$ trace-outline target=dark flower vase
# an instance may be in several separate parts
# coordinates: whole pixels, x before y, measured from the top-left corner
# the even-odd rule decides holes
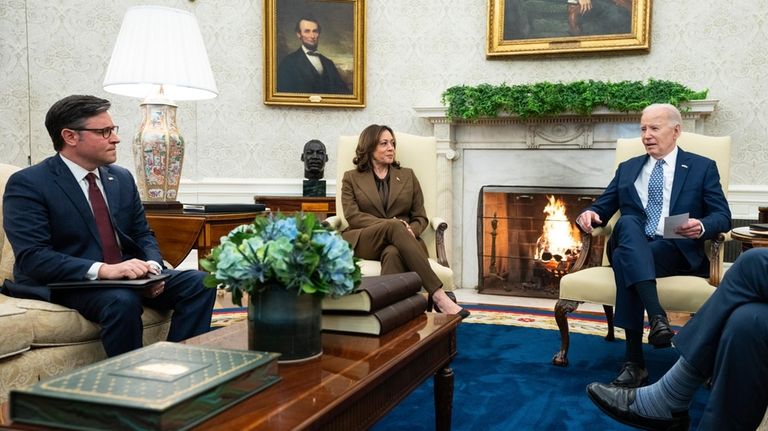
[[[290,291],[279,285],[268,285],[261,291],[250,296],[248,307],[248,334],[250,350],[276,352],[281,354],[279,363],[298,362],[315,358],[322,354],[321,333],[321,296],[312,294],[299,294],[295,291]]]

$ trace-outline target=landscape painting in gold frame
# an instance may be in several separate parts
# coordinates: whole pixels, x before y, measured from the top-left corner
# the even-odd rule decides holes
[[[550,55],[604,52],[615,52],[648,51],[650,47],[650,32],[651,0],[488,0],[488,28],[486,53],[488,57],[523,55]]]
[[[286,105],[332,107],[365,107],[365,0],[264,0],[265,31],[264,42],[264,103],[270,105]]]

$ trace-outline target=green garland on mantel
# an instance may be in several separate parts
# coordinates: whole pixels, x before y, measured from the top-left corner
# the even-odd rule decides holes
[[[588,80],[565,83],[542,82],[525,85],[498,85],[482,84],[475,86],[460,85],[448,88],[442,95],[441,101],[447,108],[447,117],[452,120],[475,120],[485,117],[497,117],[501,111],[523,118],[549,116],[570,112],[581,115],[590,115],[597,107],[604,107],[616,112],[638,112],[651,103],[670,103],[677,106],[686,101],[705,99],[709,90],[695,91],[678,83],[662,80],[610,82]]]

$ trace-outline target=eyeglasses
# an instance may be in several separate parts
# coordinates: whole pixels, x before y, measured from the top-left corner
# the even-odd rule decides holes
[[[116,136],[118,134],[119,126],[109,126],[111,127],[100,128],[102,129],[88,128],[74,128],[70,130],[79,131],[89,131],[95,133],[100,133],[103,138],[106,139],[112,136],[113,132]]]

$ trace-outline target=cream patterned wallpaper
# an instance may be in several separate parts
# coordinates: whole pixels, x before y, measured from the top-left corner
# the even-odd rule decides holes
[[[139,1],[117,0],[0,0],[0,161],[20,165],[41,160],[53,152],[43,125],[44,115],[51,102],[71,93],[88,93],[112,99],[114,120],[122,127],[119,163],[131,168],[130,139],[139,123],[138,100],[106,93],[100,87],[123,15],[128,6],[149,3],[191,10],[198,18],[220,93],[215,100],[180,104],[178,122],[189,143],[183,176],[187,181],[200,182],[223,178],[244,181],[302,178],[304,170],[299,158],[303,143],[315,137],[326,143],[332,158],[326,168],[326,177],[334,178],[336,138],[341,134],[355,134],[372,122],[381,122],[410,133],[427,134],[432,130],[428,122],[413,115],[412,106],[438,106],[441,92],[450,85],[483,83],[527,83],[541,80],[566,81],[581,79],[622,80],[666,79],[679,81],[695,89],[709,88],[711,98],[720,100],[714,115],[707,121],[706,134],[732,135],[735,143],[731,184],[747,189],[764,190],[768,182],[766,141],[768,89],[768,2],[745,0],[722,2],[694,0],[654,1],[652,17],[652,46],[650,54],[547,59],[541,58],[487,60],[484,54],[487,6],[483,0],[367,0],[367,107],[363,109],[269,107],[263,104],[263,2],[255,0]]]

